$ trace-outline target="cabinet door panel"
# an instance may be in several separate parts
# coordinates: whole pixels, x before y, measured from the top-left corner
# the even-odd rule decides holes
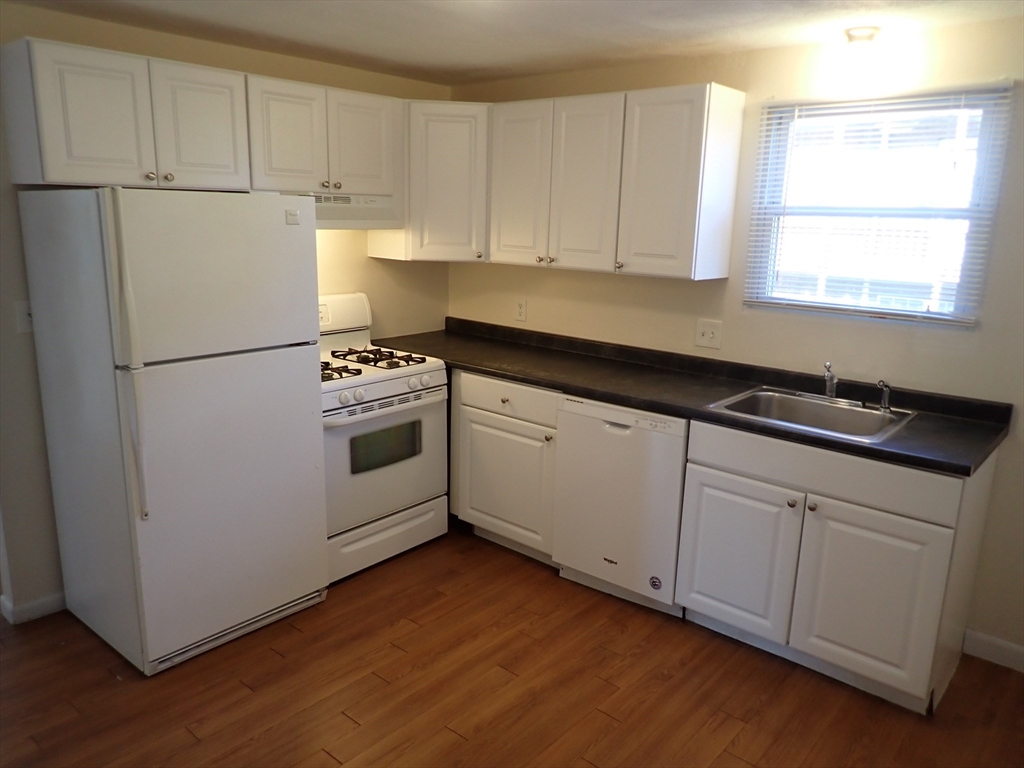
[[[326,89],[322,87],[249,75],[247,79],[253,189],[326,193],[328,184]]]
[[[551,192],[551,226],[549,250],[554,266],[612,272],[615,260],[622,148],[622,133],[625,95],[619,93],[556,99],[554,103],[554,127]]]
[[[156,172],[156,164],[148,64],[147,59],[125,54],[33,41],[31,49],[36,91],[44,181],[51,183],[75,183],[135,186],[156,186],[157,182],[146,178],[147,174]]]
[[[535,265],[544,264],[548,251],[553,102],[549,100],[496,104],[492,108],[491,197],[490,212],[491,262]]]
[[[329,89],[327,93],[330,178],[332,192],[339,194],[366,194],[393,195],[396,190],[396,151],[398,142],[405,133],[401,130],[402,102],[396,98]]]
[[[154,60],[150,64],[159,182],[160,186],[223,189],[249,189],[250,182],[246,103],[245,76],[240,73]]]
[[[692,85],[627,93],[619,238],[617,252],[624,273],[688,278],[693,276],[697,213],[701,186],[701,169],[704,144],[703,139],[708,85]]]
[[[677,603],[783,645],[788,637],[804,504],[804,493],[689,464],[684,488],[676,594]]]
[[[808,496],[789,642],[793,647],[918,697],[926,697],[953,539],[953,530],[817,496]]]
[[[554,477],[554,451],[553,430],[460,405],[459,499],[457,513],[461,519],[547,554],[551,554],[552,509],[551,505]]]
[[[411,258],[415,260],[456,261],[475,260],[484,251],[486,224],[487,138],[487,106],[475,104],[417,102],[410,104],[410,225],[412,229]]]

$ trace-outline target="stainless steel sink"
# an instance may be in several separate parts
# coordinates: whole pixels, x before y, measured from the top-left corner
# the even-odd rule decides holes
[[[858,402],[766,387],[761,387],[723,400],[707,407],[713,410],[723,410],[740,417],[763,423],[774,424],[801,431],[867,442],[878,442],[908,422],[915,414],[911,411],[896,409],[885,410]]]

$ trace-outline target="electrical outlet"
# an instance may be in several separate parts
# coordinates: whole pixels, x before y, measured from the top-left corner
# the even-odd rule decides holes
[[[719,349],[721,348],[722,322],[717,320],[699,319],[697,322],[697,328],[695,344],[698,346]]]
[[[527,318],[527,298],[518,298],[515,300],[514,311],[514,320],[521,322],[526,322]]]
[[[28,301],[15,301],[16,321],[16,329],[19,334],[23,334],[32,333],[33,329],[32,324],[32,318],[30,304]]]

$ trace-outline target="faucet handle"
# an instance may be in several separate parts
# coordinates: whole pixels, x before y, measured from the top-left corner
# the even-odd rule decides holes
[[[877,385],[882,391],[880,409],[886,412],[890,411],[890,404],[889,406],[891,389],[889,384],[883,380],[878,380]]]
[[[825,362],[824,366],[827,372],[831,373],[831,369],[832,365],[831,362]]]

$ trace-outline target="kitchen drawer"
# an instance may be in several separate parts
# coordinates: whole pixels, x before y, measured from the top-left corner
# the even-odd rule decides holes
[[[777,484],[786,485],[947,527],[955,527],[964,480],[928,472],[704,423],[692,422],[688,454],[689,461]]]
[[[555,428],[557,419],[558,392],[542,389],[460,371],[456,371],[456,376],[460,378],[461,396],[461,404],[545,426]]]

